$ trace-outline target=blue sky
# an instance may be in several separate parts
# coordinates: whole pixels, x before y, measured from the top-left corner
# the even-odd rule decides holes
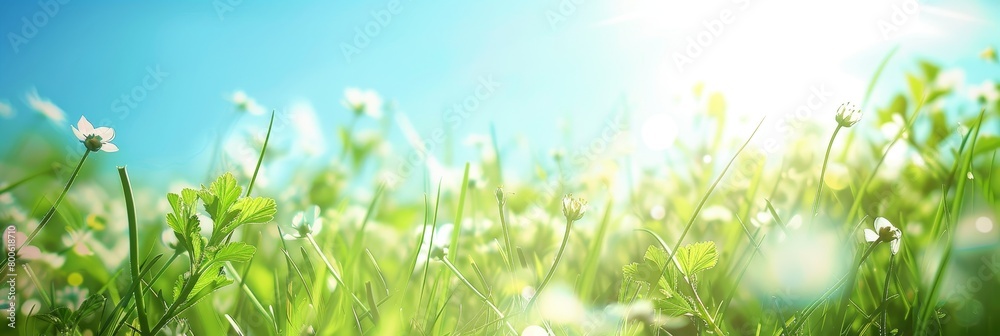
[[[335,126],[349,122],[350,114],[340,103],[347,86],[375,90],[412,121],[417,132],[425,136],[448,123],[443,117],[449,107],[470,97],[484,79],[500,84],[453,134],[458,143],[469,134],[488,134],[491,122],[496,125],[501,144],[511,144],[516,135],[529,139],[533,150],[543,151],[562,142],[554,125],[561,119],[572,125],[576,146],[602,131],[605,117],[625,98],[633,112],[635,128],[659,113],[680,124],[694,113],[678,106],[676,98],[699,80],[726,94],[733,112],[751,117],[792,110],[813,85],[826,85],[836,92],[834,107],[843,99],[858,99],[880,58],[897,45],[901,50],[886,74],[887,79],[915,66],[914,57],[927,57],[947,66],[964,67],[967,83],[998,77],[998,70],[976,57],[981,49],[997,43],[998,6],[977,2],[920,2],[918,9],[907,15],[906,1],[852,1],[808,5],[790,1],[718,1],[690,4],[679,1],[399,1],[391,17],[386,15],[392,1],[334,2],[223,2],[60,2],[56,12],[38,2],[5,2],[0,13],[0,31],[6,38],[0,48],[0,102],[13,108],[13,118],[0,118],[4,138],[45,128],[63,130],[69,145],[75,141],[68,127],[81,116],[117,128],[120,152],[105,159],[108,165],[128,164],[134,172],[200,174],[204,167],[176,163],[203,160],[217,129],[235,113],[228,98],[234,90],[243,90],[267,108],[282,110],[303,103],[314,109],[329,153],[337,150]],[[41,122],[24,97],[33,91],[63,109],[67,119],[64,124]],[[679,69],[677,60],[700,34],[714,34],[690,64]],[[368,25],[379,29],[357,53],[346,57],[344,51]],[[119,98],[144,84],[152,88],[125,113]],[[879,22],[892,22],[894,15],[905,18],[899,29],[884,35]],[[396,148],[407,148],[394,119],[390,121]],[[266,117],[242,118],[243,123],[266,125]],[[25,34],[26,23],[34,20],[37,34]],[[147,78],[159,69],[163,81]],[[11,39],[11,33],[25,38],[23,43]],[[685,137],[683,130],[673,130],[674,136]],[[0,155],[11,149],[0,144]]]

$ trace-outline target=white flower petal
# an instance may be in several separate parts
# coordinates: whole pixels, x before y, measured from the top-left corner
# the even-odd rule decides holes
[[[101,149],[102,151],[111,153],[112,152],[116,152],[120,149],[115,144],[107,143],[106,143],[102,145]]]
[[[877,241],[879,237],[877,233],[869,229],[865,229],[864,231],[865,239],[867,242],[872,242]]]
[[[99,127],[94,130],[94,134],[95,134],[101,137],[103,143],[107,143],[113,140],[115,136],[115,130],[109,127]]]
[[[247,102],[248,98],[247,94],[243,91],[241,90],[233,93],[231,98],[232,102],[239,105]]]
[[[892,240],[890,246],[892,254],[894,255],[898,253],[901,242],[901,239],[897,238],[897,239]]]
[[[892,227],[892,225],[888,220],[883,217],[879,217],[875,219],[874,223],[875,231],[877,232],[881,232],[882,228],[887,227]]]
[[[80,132],[84,134],[85,135],[89,135],[94,134],[94,128],[92,124],[83,116],[82,115],[80,119],[78,122],[77,127],[79,128]]]
[[[292,225],[295,227],[299,227],[303,224],[305,213],[303,212],[299,212],[293,217],[292,221]]]
[[[71,127],[78,140],[83,141],[86,139],[86,135],[85,135],[79,130],[76,127],[72,126]]]

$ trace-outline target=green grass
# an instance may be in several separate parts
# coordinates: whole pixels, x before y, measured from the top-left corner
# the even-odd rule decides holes
[[[178,335],[360,335],[518,334],[534,325],[557,335],[691,335],[874,334],[885,335],[992,334],[1000,328],[990,317],[1000,313],[998,277],[987,261],[997,256],[1000,180],[993,178],[1000,141],[997,103],[943,104],[964,98],[963,93],[934,86],[938,67],[923,61],[903,79],[883,78],[891,53],[875,69],[862,103],[864,119],[852,127],[834,130],[836,101],[810,124],[798,126],[779,152],[765,153],[752,144],[763,124],[742,125],[726,113],[725,94],[698,87],[692,97],[707,113],[704,136],[679,142],[665,163],[634,169],[636,155],[609,145],[600,155],[540,157],[521,163],[507,155],[523,148],[501,148],[492,124],[483,149],[494,153],[449,168],[456,173],[434,175],[420,168],[391,172],[417,183],[393,184],[372,175],[373,170],[394,168],[407,150],[385,156],[359,138],[370,121],[361,115],[340,133],[344,142],[338,159],[321,169],[301,169],[280,184],[262,183],[270,168],[286,164],[281,141],[271,143],[274,113],[251,170],[188,182],[201,187],[162,194],[120,168],[120,183],[107,183],[101,177],[110,173],[94,161],[110,153],[86,153],[70,175],[53,174],[53,167],[18,159],[27,153],[12,150],[0,186],[0,218],[22,233],[39,232],[19,255],[17,335]],[[882,216],[902,231],[902,248],[893,256],[887,244],[866,242],[861,232]],[[590,200],[581,218],[563,213],[563,196],[553,189]],[[305,213],[313,204],[320,208],[321,226],[294,226],[314,220]],[[30,134],[22,143],[39,140],[53,148],[63,148],[61,141]],[[69,230],[87,233],[82,245],[66,245]],[[890,96],[874,94],[882,84],[908,88]],[[117,243],[124,242],[128,260],[110,258]],[[882,134],[882,127],[899,119],[898,132]],[[380,128],[378,141],[388,141],[388,128]],[[66,155],[52,149],[51,160]],[[29,317],[26,302],[36,307]]]

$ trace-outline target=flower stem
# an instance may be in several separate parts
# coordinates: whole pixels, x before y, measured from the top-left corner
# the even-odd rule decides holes
[[[327,269],[331,274],[333,276],[339,287],[343,288],[352,298],[355,304],[363,308],[365,307],[363,303],[350,289],[344,282],[340,275],[326,256],[322,251],[312,235],[313,234],[307,234],[305,238],[309,241],[316,252],[324,262]]]
[[[570,235],[572,226],[574,221],[567,218],[567,222],[563,238],[552,265],[545,276],[526,306],[526,310],[529,310],[540,295],[553,276],[558,265],[568,244],[568,240]]]
[[[443,263],[471,290],[472,290],[474,294],[492,309],[498,316],[499,320],[503,320],[509,329],[515,334],[517,334],[517,330],[505,319],[505,316],[501,310],[486,296],[476,289],[466,277],[462,275],[460,271],[456,268],[448,258],[442,258]]]
[[[725,334],[714,320],[711,313],[701,299],[693,282],[685,276],[685,281],[689,284],[698,307],[699,313],[708,326],[718,335],[725,335]]]
[[[840,130],[844,127],[839,124],[835,129],[831,137],[826,150],[821,170],[821,173],[819,177],[817,190],[816,195],[814,199],[814,203],[813,210],[811,215],[814,219],[818,214],[818,210],[821,202],[820,201],[821,194],[824,183],[824,176],[828,165],[828,161],[832,148],[835,139]]]
[[[889,265],[886,276],[884,284],[882,303],[883,306],[887,305],[889,290],[889,286],[893,268],[893,263],[895,256],[893,253],[890,257]],[[880,328],[880,335],[884,336],[888,335],[887,318],[887,307],[883,307],[881,317]]]
[[[80,161],[73,172],[64,188],[51,207],[41,220],[36,228],[31,232],[17,249],[15,253],[20,251],[20,249],[27,245],[53,217],[59,205],[71,187],[78,175],[83,165],[91,151],[86,150]]]
[[[156,324],[151,329],[149,333],[144,335],[155,335],[173,318],[180,306],[186,302],[202,274],[201,272],[194,272],[186,281],[175,301],[169,306],[163,315]]]
[[[133,195],[128,175],[125,167],[117,167],[122,185],[126,206],[128,220],[131,281],[136,286],[133,292],[135,304],[136,305],[140,328],[141,335],[150,335],[149,323],[142,298],[142,284],[139,271],[138,250],[138,238],[136,216]]]
[[[511,242],[508,224],[507,223],[504,210],[504,202],[498,200],[498,209],[502,232],[504,238],[506,258],[508,269],[512,269],[514,262],[513,248]]]

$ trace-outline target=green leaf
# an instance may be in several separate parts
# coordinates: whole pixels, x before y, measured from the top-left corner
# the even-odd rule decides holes
[[[973,155],[978,155],[991,152],[1000,148],[1000,137],[995,136],[986,134],[988,135],[980,135],[980,137],[977,141],[976,145],[974,149],[975,151]]]
[[[208,271],[202,275],[189,296],[187,300],[178,311],[178,314],[195,305],[202,300],[207,297],[212,293],[234,282],[222,273],[214,271]]]
[[[650,245],[644,256],[642,263],[633,263],[623,267],[623,274],[626,278],[641,282],[647,285],[659,284],[659,280],[663,274],[663,268],[667,263],[668,256],[665,250],[656,246]]]
[[[935,81],[940,70],[940,67],[930,62],[925,60],[919,61],[919,65],[927,82],[933,82]]]
[[[178,277],[175,281],[172,292],[174,301],[179,300],[180,293],[183,288],[184,285],[186,280],[184,274],[180,274],[182,275],[178,275]]]
[[[671,316],[680,316],[686,314],[696,314],[696,312],[689,301],[681,295],[675,295],[667,298],[654,300],[654,307],[659,310],[664,314]]]
[[[681,272],[687,276],[693,275],[697,273],[714,267],[718,261],[718,256],[715,243],[710,241],[691,244],[683,247],[677,252],[678,261],[682,268]]]
[[[276,213],[276,203],[272,198],[258,197],[240,199],[233,205],[233,210],[239,210],[238,216],[233,227],[227,228],[227,231],[233,231],[238,225],[249,224],[257,224],[270,222]]]
[[[73,326],[71,321],[73,313],[71,310],[65,307],[58,307],[53,309],[49,312],[44,314],[38,314],[33,316],[52,325],[57,331],[65,333],[71,331]]]
[[[210,260],[205,264],[205,268],[210,267],[214,264],[228,261],[233,262],[247,262],[252,258],[256,250],[255,247],[242,242],[231,242],[221,247]]]
[[[196,203],[198,199],[198,195],[196,191],[192,189],[184,188],[180,194],[170,193],[167,195],[167,199],[172,209],[173,213],[167,214],[166,219],[168,225],[174,232],[179,241],[179,245],[189,252],[193,252],[193,245],[190,237],[197,235],[200,230],[200,221],[195,214]]]
[[[207,188],[203,188],[199,195],[203,201],[205,210],[213,220],[217,226],[226,221],[222,220],[229,215],[232,206],[240,196],[242,189],[238,184],[232,174],[228,172],[221,176]]]
[[[910,89],[911,96],[915,101],[919,101],[924,96],[925,84],[921,79],[916,76],[912,74],[906,74],[908,85]]]
[[[105,303],[105,299],[103,295],[99,294],[92,294],[83,302],[77,312],[79,316],[84,318],[90,315],[100,308]]]
[[[73,312],[70,318],[73,324],[75,324],[80,320],[87,317],[95,312],[102,307],[105,302],[105,298],[99,294],[93,294],[88,296],[85,301],[81,304],[80,308]]]
[[[191,255],[191,259],[193,263],[197,263],[201,260],[204,249],[205,249],[206,241],[200,234],[200,230],[198,230],[190,234],[187,239],[190,244],[189,251]],[[196,265],[192,265],[193,269]]]

